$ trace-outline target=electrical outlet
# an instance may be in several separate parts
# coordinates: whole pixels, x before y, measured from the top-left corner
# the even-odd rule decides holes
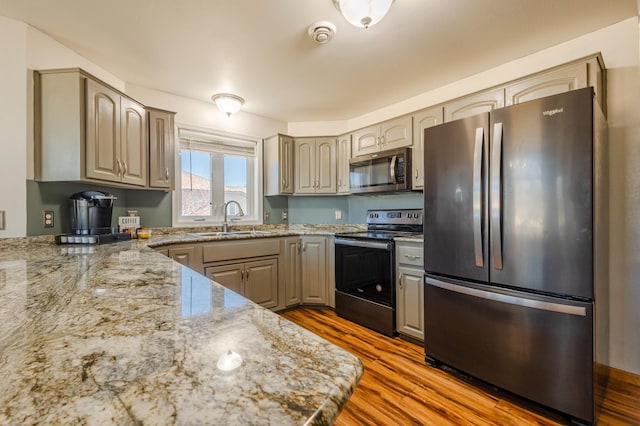
[[[335,210],[335,219],[337,220],[341,220],[342,218],[342,214],[341,210]]]
[[[46,228],[53,228],[54,226],[54,213],[53,211],[49,211],[43,210],[43,227]]]
[[[270,212],[266,211],[264,213],[264,222],[269,221],[270,217]]]
[[[282,220],[288,220],[288,213],[285,209],[285,211],[282,211]]]

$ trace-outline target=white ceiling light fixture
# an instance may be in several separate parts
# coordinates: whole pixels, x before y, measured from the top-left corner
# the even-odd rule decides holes
[[[310,26],[308,29],[308,34],[316,43],[320,44],[324,44],[330,41],[334,36],[336,32],[336,26],[332,23],[328,21],[318,21]]]
[[[332,0],[334,5],[342,14],[347,21],[354,26],[367,29],[367,28],[376,24],[382,20],[389,10],[394,0]]]
[[[225,93],[220,93],[212,96],[212,100],[216,105],[218,109],[229,116],[238,112],[242,107],[244,103],[244,99],[236,95]]]

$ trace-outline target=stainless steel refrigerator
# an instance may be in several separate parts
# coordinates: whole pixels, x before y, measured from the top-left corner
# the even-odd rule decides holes
[[[605,119],[594,99],[592,87],[522,103],[426,129],[424,147],[424,177],[425,352],[427,363],[446,365],[581,421],[594,422],[599,399],[597,386],[606,375],[596,376],[596,363],[608,364],[608,293],[607,132]]]

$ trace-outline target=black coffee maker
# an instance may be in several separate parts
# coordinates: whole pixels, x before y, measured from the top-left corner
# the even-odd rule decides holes
[[[88,235],[109,234],[114,233],[114,228],[111,226],[113,202],[118,198],[106,192],[96,191],[84,191],[72,195],[69,200],[70,218],[72,233],[76,235]]]

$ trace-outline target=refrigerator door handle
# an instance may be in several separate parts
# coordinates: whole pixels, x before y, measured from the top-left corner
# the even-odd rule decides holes
[[[474,152],[473,179],[473,223],[474,243],[475,265],[479,267],[484,267],[484,262],[483,245],[481,223],[482,225],[482,162],[483,152],[484,128],[476,128]]]
[[[587,312],[585,307],[569,305],[558,303],[536,300],[499,293],[496,293],[453,284],[434,279],[429,277],[425,277],[425,283],[432,286],[438,287],[443,289],[470,296],[498,302],[559,313],[586,317]]]
[[[502,168],[501,160],[502,160],[501,150],[502,146],[502,123],[494,123],[493,134],[492,133],[493,141],[491,149],[491,160],[490,173],[491,179],[490,183],[491,187],[491,223],[490,230],[491,234],[492,256],[495,269],[501,270],[503,266],[501,224],[501,190],[502,184],[501,180]]]

